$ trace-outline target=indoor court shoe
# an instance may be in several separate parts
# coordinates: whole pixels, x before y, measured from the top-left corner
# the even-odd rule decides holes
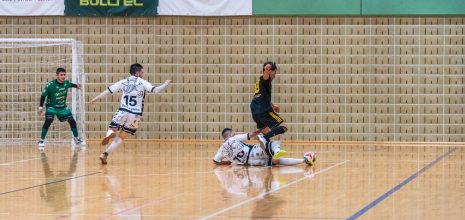
[[[101,162],[103,165],[107,164],[107,160],[108,154],[104,153],[102,153],[99,158],[100,158]]]
[[[277,159],[281,157],[285,156],[286,152],[287,151],[281,150],[280,150],[273,155],[273,159]]]
[[[78,145],[86,145],[86,144],[82,139],[78,137],[74,137],[73,139],[75,144]]]
[[[39,140],[38,145],[39,152],[40,151],[44,151],[45,149],[45,141],[43,140]]]
[[[111,139],[115,138],[116,134],[117,133],[111,133],[110,135],[106,137],[102,140],[101,145],[107,145],[110,141]]]

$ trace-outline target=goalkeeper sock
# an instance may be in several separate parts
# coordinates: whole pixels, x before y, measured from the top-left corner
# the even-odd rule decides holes
[[[49,129],[42,128],[41,137],[42,140],[44,140],[47,134],[48,130]]]
[[[71,128],[71,130],[73,134],[74,137],[78,137],[78,131],[77,127],[73,127],[75,128]]]
[[[113,141],[105,151],[108,155],[109,154],[113,151],[122,143],[122,139],[120,137],[116,137]]]

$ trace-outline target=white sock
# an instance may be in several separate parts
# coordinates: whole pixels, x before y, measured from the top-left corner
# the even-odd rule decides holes
[[[279,158],[279,164],[282,165],[294,165],[302,163],[304,163],[304,159],[290,158],[286,158],[283,157]]]
[[[109,136],[113,133],[115,132],[111,129],[109,129],[106,134],[106,138],[107,137]]]
[[[105,151],[106,152],[109,154],[113,151],[122,143],[122,139],[120,137],[116,137],[113,141]]]
[[[273,154],[275,154],[280,151],[280,147],[281,143],[280,141],[272,141],[271,144],[271,149],[273,152]]]

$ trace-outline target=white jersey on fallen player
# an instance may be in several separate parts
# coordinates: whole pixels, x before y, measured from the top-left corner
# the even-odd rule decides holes
[[[239,134],[234,136],[227,139],[221,146],[214,158],[214,161],[219,162],[226,160],[232,162],[230,163],[240,164],[242,165],[247,163],[247,160],[250,149],[249,145],[247,145],[242,141],[248,140],[248,134]]]
[[[145,91],[148,91],[157,93],[161,91],[166,88],[167,84],[163,84],[159,87],[155,87],[149,82],[139,77],[133,76],[128,77],[128,78],[121,80],[107,88],[112,93],[120,91],[124,92],[123,93],[121,99],[119,111],[120,110],[124,111],[138,115],[142,115],[144,106]]]
[[[259,144],[253,145],[248,145],[242,142],[249,139],[247,132],[246,134],[239,134],[229,138],[222,144],[218,151],[213,160],[217,162],[228,161],[234,164],[242,165],[246,164],[256,166],[262,166],[271,165],[271,157],[267,156],[265,152],[262,149]]]

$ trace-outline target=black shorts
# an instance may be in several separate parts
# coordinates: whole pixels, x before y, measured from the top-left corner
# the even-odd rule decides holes
[[[276,113],[272,111],[270,112],[266,112],[258,114],[253,114],[252,116],[257,125],[257,129],[262,129],[266,127],[273,128],[281,124],[281,123],[285,121]]]

